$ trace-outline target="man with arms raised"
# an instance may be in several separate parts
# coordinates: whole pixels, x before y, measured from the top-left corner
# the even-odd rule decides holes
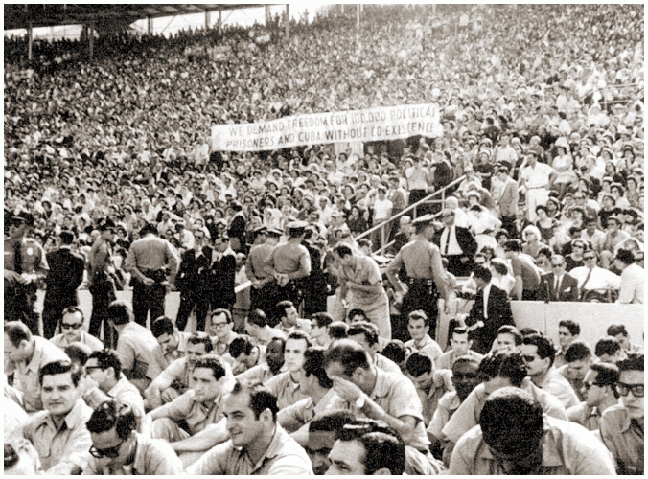
[[[185,471],[190,475],[206,475],[210,474],[233,475],[312,475],[311,461],[302,447],[298,445],[276,421],[278,409],[275,397],[264,387],[260,385],[245,384],[237,381],[232,391],[222,402],[222,412],[226,419],[226,427],[230,436],[230,440],[211,449]]]

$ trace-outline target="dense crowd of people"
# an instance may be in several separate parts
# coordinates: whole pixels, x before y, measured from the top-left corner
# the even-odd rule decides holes
[[[615,324],[593,346],[577,338],[586,325],[567,317],[559,323],[559,348],[540,330],[518,330],[510,301],[584,302],[643,304],[643,9],[635,5],[544,5],[490,6],[364,5],[359,30],[354,12],[337,8],[307,24],[294,24],[287,39],[276,25],[184,32],[167,38],[155,35],[108,35],[95,41],[95,59],[85,59],[83,43],[67,41],[35,45],[36,65],[24,61],[25,39],[5,39],[5,473],[204,474],[530,474],[643,473],[643,347],[632,342],[625,325]],[[443,137],[416,137],[341,149],[336,145],[312,145],[285,150],[240,152],[214,150],[210,133],[213,125],[255,123],[286,116],[432,102],[440,107]],[[456,298],[468,301],[468,313],[451,317],[448,346],[435,342],[440,306],[447,317]],[[242,318],[235,317],[236,286],[249,282],[250,295]],[[92,294],[92,317],[85,318],[76,293],[82,287]],[[165,297],[178,290],[180,305],[175,319],[165,316]],[[46,289],[41,312],[35,308],[37,290]],[[132,301],[117,300],[118,290],[132,290]],[[444,203],[421,201],[443,191]]]

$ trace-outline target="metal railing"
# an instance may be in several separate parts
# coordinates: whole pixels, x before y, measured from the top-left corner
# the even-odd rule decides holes
[[[433,192],[424,198],[414,203],[395,215],[375,226],[357,236],[356,240],[371,236],[375,231],[380,231],[380,248],[373,252],[375,254],[382,255],[384,251],[394,243],[394,241],[386,242],[389,236],[394,221],[407,214],[412,211],[412,221],[417,217],[417,207],[426,204],[441,203],[442,205],[445,201],[446,192],[452,187],[459,184],[466,178],[464,174],[443,188]],[[433,199],[433,197],[441,195],[441,199]]]

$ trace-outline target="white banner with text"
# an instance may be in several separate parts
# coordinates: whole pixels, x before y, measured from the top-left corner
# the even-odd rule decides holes
[[[417,104],[352,111],[291,116],[263,123],[232,125],[217,125],[212,127],[212,145],[214,150],[227,151],[244,151],[267,150],[319,144],[326,144],[342,142],[366,142],[401,139],[419,135],[433,138],[443,135],[443,128],[440,123],[440,114],[438,104]]]

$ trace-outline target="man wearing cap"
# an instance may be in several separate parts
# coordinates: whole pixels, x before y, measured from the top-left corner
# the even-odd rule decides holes
[[[74,240],[74,235],[71,231],[63,230],[59,235],[60,245],[58,250],[48,253],[46,257],[50,269],[45,280],[46,286],[42,318],[43,322],[43,336],[49,340],[53,337],[57,327],[62,318],[63,310],[69,307],[78,305],[77,289],[83,280],[85,261],[81,256],[71,251],[71,245]]]
[[[16,216],[10,217],[9,238],[5,238],[4,252],[5,274],[5,321],[23,321],[34,334],[38,334],[38,317],[34,310],[34,306],[36,298],[36,283],[45,277],[49,268],[47,263],[45,254],[40,244],[30,238],[25,237],[34,225],[34,218],[32,214],[26,212],[22,212]]]
[[[273,281],[273,277],[266,269],[266,262],[277,244],[282,234],[279,230],[262,226],[256,230],[257,234],[265,238],[265,241],[252,247],[246,260],[245,269],[245,273],[248,279],[252,284],[250,291],[250,310],[258,308],[265,311],[273,305],[273,297],[263,293],[263,288]]]
[[[402,320],[393,326],[393,337],[404,341],[409,339],[406,322],[409,312],[416,310],[424,310],[429,318],[432,337],[436,331],[437,305],[437,294],[443,297],[447,305],[448,295],[447,286],[444,280],[444,272],[438,247],[429,240],[435,235],[435,229],[432,223],[433,216],[429,215],[418,218],[412,222],[415,228],[415,235],[412,241],[403,246],[394,259],[388,266],[385,273],[390,282],[401,296],[405,293],[402,301],[401,314]],[[397,273],[405,267],[407,290],[397,277]]]
[[[530,150],[529,154],[526,158],[526,167],[523,168],[520,175],[521,186],[526,187],[526,200],[527,216],[530,222],[536,222],[536,214],[535,210],[537,206],[546,204],[549,190],[553,184],[557,176],[557,172],[549,166],[543,163],[539,163],[538,160],[542,155],[541,148],[535,148]]]
[[[516,223],[517,213],[519,198],[519,184],[509,174],[509,168],[502,164],[497,167],[496,173],[497,177],[502,183],[496,200],[503,229],[507,230],[509,234],[509,238],[513,239],[518,237],[518,233]]]
[[[307,223],[302,221],[296,221],[288,224],[288,230],[289,238],[287,243],[278,244],[273,250],[266,262],[266,270],[275,281],[269,284],[270,290],[264,291],[263,295],[274,296],[275,305],[283,300],[290,300],[295,306],[300,305],[302,298],[302,288],[299,280],[306,278],[310,275],[312,267],[310,255],[306,247],[302,243],[305,238]],[[276,317],[276,314],[268,314],[269,317]]]
[[[109,304],[116,299],[116,289],[113,277],[114,269],[111,258],[112,247],[110,242],[114,235],[115,223],[109,218],[103,218],[98,223],[99,237],[93,242],[89,257],[89,290],[92,295],[92,313],[89,325],[89,333],[99,338],[102,321],[104,325],[104,343],[108,349],[113,347],[111,336],[112,331],[109,325],[106,311]]]
[[[164,315],[165,299],[168,284],[173,282],[178,269],[178,260],[177,253],[169,241],[157,237],[157,229],[151,224],[147,224],[140,230],[140,238],[132,243],[129,249],[128,255],[124,263],[124,269],[132,274],[133,286],[133,296],[132,303],[135,322],[145,327],[148,314],[150,310],[152,320]],[[171,277],[167,283],[167,276]]]
[[[438,242],[442,256],[448,259],[449,263],[447,270],[455,276],[469,276],[473,265],[473,258],[477,248],[477,244],[472,234],[468,228],[460,227],[455,224],[455,210],[447,208],[442,211],[442,216],[445,227],[438,238]]]

